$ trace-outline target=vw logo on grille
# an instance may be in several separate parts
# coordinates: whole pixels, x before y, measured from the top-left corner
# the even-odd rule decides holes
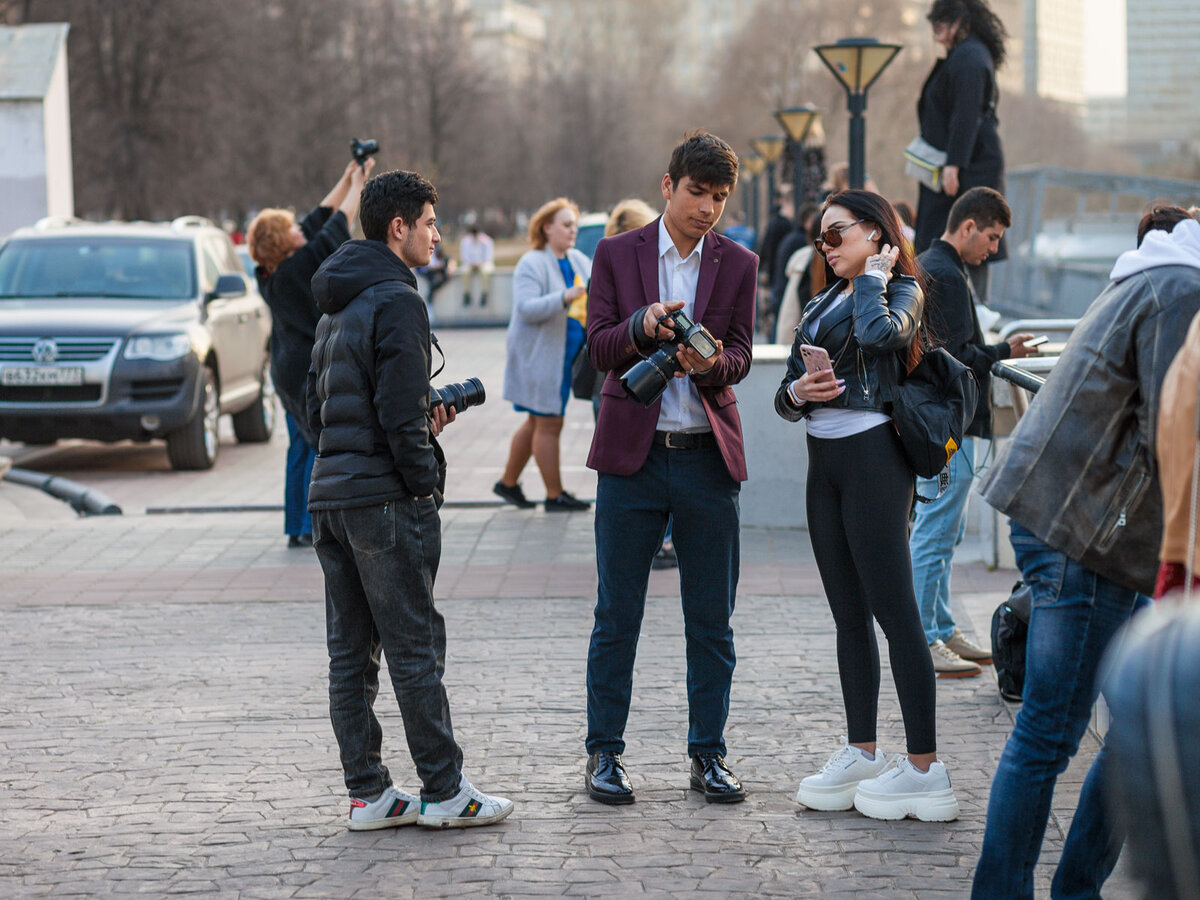
[[[52,363],[58,358],[58,347],[54,340],[50,339],[40,339],[34,345],[31,352],[32,357],[35,362],[44,363]]]

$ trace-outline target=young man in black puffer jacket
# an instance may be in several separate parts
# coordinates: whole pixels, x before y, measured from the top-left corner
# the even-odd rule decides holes
[[[462,774],[462,753],[454,738],[447,695],[442,682],[446,644],[444,621],[434,604],[433,584],[442,549],[439,512],[445,476],[445,461],[435,437],[455,415],[443,405],[429,406],[431,342],[427,311],[411,269],[428,264],[438,241],[435,187],[414,172],[391,171],[370,179],[362,190],[360,220],[366,240],[347,242],[318,269],[311,286],[321,312],[308,380],[309,422],[318,444],[309,496],[315,548],[325,575],[331,718],[351,799],[349,829],[366,830],[416,823],[431,827],[461,827],[498,822],[512,811],[512,801],[479,793]],[[382,731],[372,708],[377,692],[381,650],[386,654],[410,752],[422,784],[420,799],[395,788],[381,757]]]

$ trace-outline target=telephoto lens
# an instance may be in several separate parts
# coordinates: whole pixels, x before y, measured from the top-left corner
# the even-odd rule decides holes
[[[477,378],[472,377],[461,383],[453,383],[440,388],[430,387],[430,408],[443,404],[448,408],[454,410],[457,414],[473,406],[478,406],[484,403],[486,399],[486,393],[481,381]]]

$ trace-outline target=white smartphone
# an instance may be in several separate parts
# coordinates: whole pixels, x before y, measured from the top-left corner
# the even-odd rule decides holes
[[[828,370],[832,368],[828,352],[823,347],[805,344],[801,344],[800,349],[801,358],[807,373],[813,374],[823,370]]]
[[[1047,343],[1049,340],[1048,336],[1044,334],[1033,338],[1028,341],[1024,342],[1024,346],[1028,348],[1035,348]]]

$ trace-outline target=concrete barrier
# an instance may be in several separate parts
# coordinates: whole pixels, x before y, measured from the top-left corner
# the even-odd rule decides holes
[[[754,344],[753,361],[749,375],[735,388],[745,443],[749,480],[741,487],[741,524],[751,527],[773,527],[806,528],[805,485],[808,464],[804,424],[786,422],[774,411],[774,395],[785,373],[790,347],[778,344]]]

